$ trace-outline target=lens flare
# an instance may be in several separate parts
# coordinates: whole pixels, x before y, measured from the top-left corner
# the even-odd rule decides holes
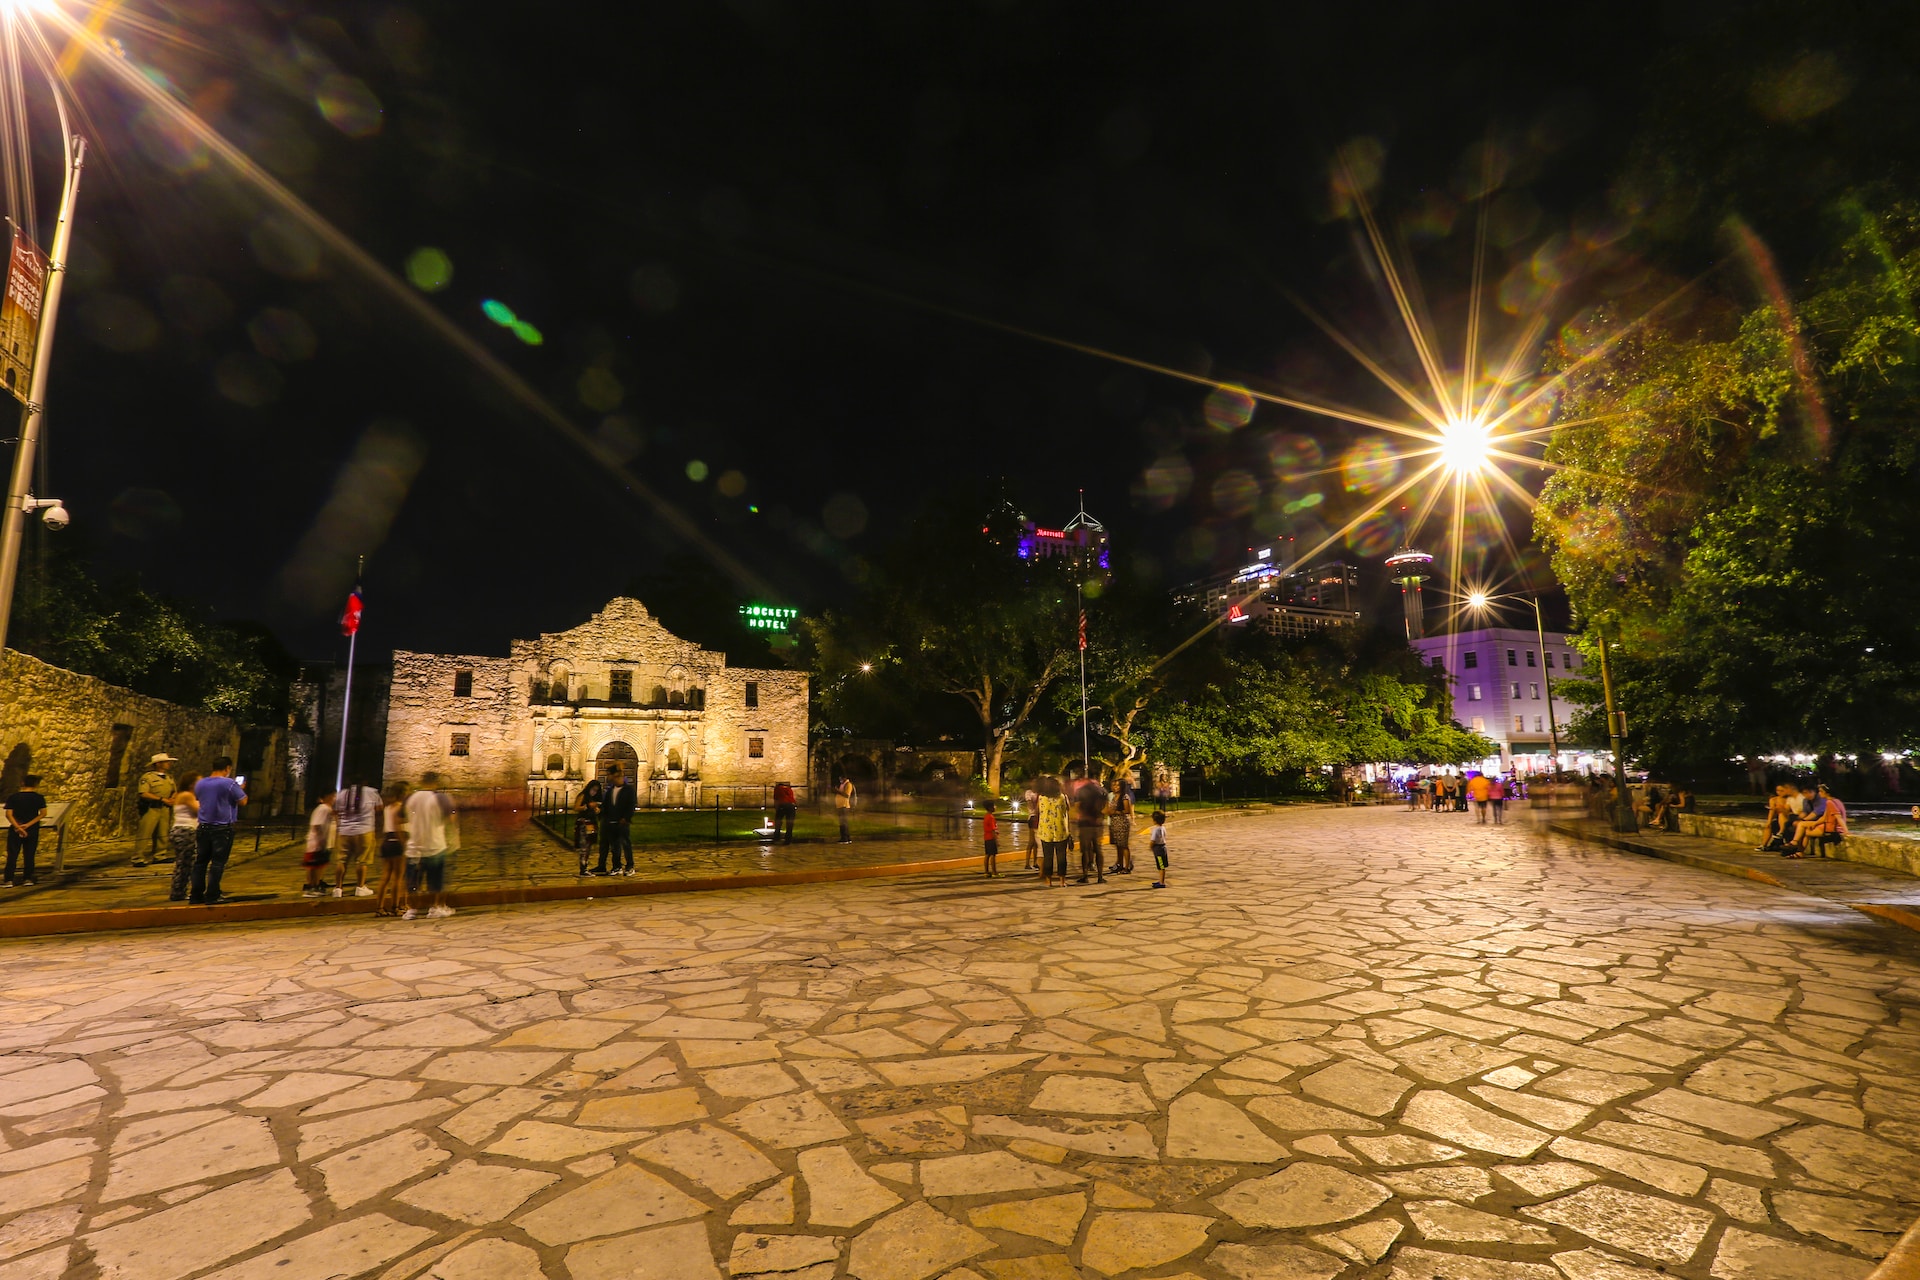
[[[1460,476],[1478,475],[1488,465],[1493,445],[1490,432],[1484,419],[1475,418],[1451,419],[1441,431],[1440,456],[1448,470]]]
[[[1228,434],[1246,425],[1253,415],[1256,403],[1254,397],[1242,387],[1223,386],[1211,393],[1204,402],[1203,414],[1207,422],[1217,431]]]

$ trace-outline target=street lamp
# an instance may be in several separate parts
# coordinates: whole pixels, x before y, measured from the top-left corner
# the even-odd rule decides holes
[[[1545,647],[1543,623],[1539,599],[1536,595],[1529,598],[1536,616],[1536,631],[1541,659],[1541,670],[1546,692],[1548,720],[1552,755],[1551,774],[1556,776],[1560,770],[1560,755],[1557,732],[1557,722],[1553,701],[1552,683],[1550,674],[1551,664]]]
[[[35,499],[30,492],[36,451],[43,417],[57,315],[65,281],[74,207],[85,161],[86,139],[71,134],[65,102],[57,83],[48,82],[59,116],[65,152],[61,198],[55,231],[46,265],[46,284],[41,298],[32,369],[0,525],[0,646],[5,646],[28,515],[40,510],[49,528],[63,528],[67,522],[66,509],[56,500]],[[9,70],[18,74],[17,62]]]
[[[1594,634],[1599,643],[1604,696],[1611,745],[1615,767],[1616,799],[1613,823],[1614,830],[1625,833],[1637,833],[1637,821],[1628,790],[1624,768],[1624,740],[1626,728],[1624,714],[1616,710],[1606,638],[1596,621]]]

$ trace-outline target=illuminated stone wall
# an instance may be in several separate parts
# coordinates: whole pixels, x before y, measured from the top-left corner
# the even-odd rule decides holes
[[[10,795],[25,773],[41,775],[41,790],[51,802],[69,801],[67,841],[131,834],[137,821],[136,790],[151,756],[162,751],[180,758],[175,772],[204,771],[216,755],[240,756],[240,729],[231,719],[141,695],[96,678],[56,667],[8,649],[0,673],[0,788]],[[117,779],[108,786],[117,741],[122,741]]]
[[[642,803],[677,805],[732,798],[733,789],[765,787],[784,779],[801,785],[806,781],[807,678],[802,672],[728,668],[724,654],[706,651],[665,631],[638,600],[619,598],[578,628],[512,643],[508,658],[395,652],[388,714],[385,777],[416,782],[428,770],[441,774],[449,787],[470,791],[467,804],[517,804],[530,783],[550,794],[569,795],[591,777],[611,743],[630,748],[645,786]],[[748,706],[749,684],[757,695],[757,706]],[[456,755],[463,735],[466,755]]]

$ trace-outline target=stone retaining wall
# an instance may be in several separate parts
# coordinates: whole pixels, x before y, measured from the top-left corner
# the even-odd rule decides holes
[[[1869,864],[1920,876],[1920,842],[1851,834],[1837,849],[1839,859]],[[1678,818],[1681,831],[1687,834],[1742,843],[1749,848],[1756,847],[1764,840],[1766,825],[1763,820],[1698,814],[1681,814]]]
[[[232,719],[148,697],[93,677],[55,667],[27,655],[6,649],[0,671],[0,783],[11,789],[26,772],[42,776],[41,790],[51,802],[71,801],[66,821],[68,841],[131,834],[137,821],[136,797],[139,780],[153,754],[166,752],[180,758],[175,771],[204,771],[212,757],[239,755],[240,729]]]

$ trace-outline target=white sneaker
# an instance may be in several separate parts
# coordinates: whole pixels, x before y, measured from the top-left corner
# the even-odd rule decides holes
[[[442,905],[431,908],[428,913],[430,918],[444,918],[453,916],[455,913],[454,909],[449,906]]]
[[[354,892],[354,896],[359,897],[366,897],[375,896],[375,891],[362,883]]]
[[[339,898],[343,897],[343,890],[339,887],[335,887],[329,891],[330,896],[334,898]]]
[[[400,917],[404,920],[412,920],[417,918],[418,912],[413,908],[409,907]]]

